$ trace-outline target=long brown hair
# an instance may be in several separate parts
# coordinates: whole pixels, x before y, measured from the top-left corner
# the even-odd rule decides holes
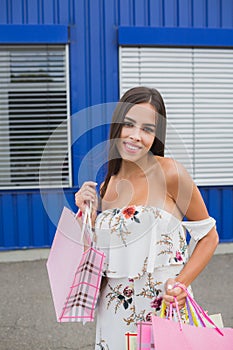
[[[106,192],[108,184],[110,180],[111,176],[116,175],[119,171],[121,167],[122,159],[118,151],[117,146],[115,141],[120,138],[122,127],[125,116],[129,110],[133,105],[143,103],[149,103],[154,106],[158,114],[158,122],[156,128],[156,135],[153,143],[150,150],[152,154],[164,157],[165,136],[166,132],[166,111],[163,99],[159,92],[156,89],[140,86],[131,89],[126,92],[121,98],[117,105],[113,115],[110,131],[110,145],[108,161],[108,169],[103,186],[102,187],[100,193],[101,198],[103,198]]]

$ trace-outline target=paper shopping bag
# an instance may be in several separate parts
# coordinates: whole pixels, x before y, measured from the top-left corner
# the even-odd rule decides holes
[[[83,244],[81,241],[81,228],[75,214],[70,210],[64,206],[57,228],[47,262],[47,268],[56,315],[57,321],[62,322],[61,317],[66,300],[67,297],[70,291],[77,268],[81,260],[84,249]]]
[[[222,328],[224,327],[222,316],[219,312],[218,314],[214,314],[209,316],[212,321],[213,321],[216,326],[217,324],[217,327]],[[213,325],[207,322],[206,325],[208,327],[213,328]]]
[[[152,327],[152,323],[150,322],[140,322],[138,323],[137,324],[137,350],[146,350],[155,349],[153,336]]]
[[[195,350],[205,349],[218,350],[220,349],[229,350],[233,348],[233,329],[227,328],[220,329],[198,303],[193,298],[186,287],[180,284],[179,287],[186,292],[186,305],[190,324],[186,324],[182,323],[177,300],[175,296],[175,303],[176,307],[173,309],[171,303],[168,313],[168,319],[162,318],[152,315],[152,325],[155,348],[158,350],[162,350],[171,349],[176,350],[180,349]],[[175,313],[179,322],[175,322],[172,318]]]
[[[126,350],[137,350],[137,333],[133,332],[127,332],[126,334],[125,332],[126,346]]]
[[[181,350],[179,349],[188,350],[198,350],[205,349],[218,350],[222,349],[227,350],[232,350],[233,346],[233,329],[227,328],[221,329],[223,335],[219,334],[214,328],[192,326],[187,324],[182,324],[182,329],[180,329],[179,323],[172,320],[161,318],[156,316],[152,316],[152,325],[155,347],[156,350]]]
[[[103,253],[91,247],[84,253],[83,236],[84,229],[81,230],[80,224],[77,220],[76,216],[72,211],[65,207],[61,215],[51,249],[47,263],[47,267],[56,316],[58,322],[82,322],[93,321],[94,317],[94,311],[98,295],[102,275],[103,263],[105,257]],[[87,224],[84,221],[83,225]]]
[[[94,313],[99,293],[100,286],[102,275],[103,266],[105,258],[104,253],[99,250],[95,249],[92,247],[83,253],[81,262],[80,263],[75,274],[73,282],[70,288],[70,291],[65,303],[61,317],[61,321],[67,321],[65,320],[73,321],[82,320],[84,323],[88,321],[94,321]]]

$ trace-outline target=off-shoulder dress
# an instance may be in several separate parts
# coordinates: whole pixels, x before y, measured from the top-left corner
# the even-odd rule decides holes
[[[198,221],[182,221],[166,211],[152,206],[131,206],[106,210],[97,215],[95,227],[97,239],[97,247],[105,251],[106,259],[104,271],[106,276],[106,284],[102,288],[97,308],[96,346],[94,350],[125,350],[125,332],[136,332],[136,322],[141,321],[150,321],[152,313],[159,314],[161,309],[161,305],[165,282],[169,278],[175,278],[189,259],[190,251],[194,249],[196,243],[208,233],[215,224],[215,220],[211,217]],[[192,238],[188,247],[186,239],[186,229]]]

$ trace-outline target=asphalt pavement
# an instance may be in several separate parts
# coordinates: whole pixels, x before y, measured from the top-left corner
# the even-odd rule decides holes
[[[3,258],[4,253],[0,253],[0,300],[0,350],[94,350],[95,334],[95,323],[88,323],[85,325],[78,323],[64,323],[60,324],[56,322],[55,315],[50,289],[46,266],[46,260],[44,255],[40,260],[27,259],[29,261],[8,261]],[[212,314],[221,312],[225,326],[233,327],[233,309],[232,302],[233,280],[233,251],[222,254],[214,255],[210,263],[193,284],[193,288],[196,301]]]

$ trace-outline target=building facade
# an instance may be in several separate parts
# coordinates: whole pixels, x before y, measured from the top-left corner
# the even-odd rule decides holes
[[[145,85],[158,88],[164,97],[168,113],[168,141],[166,149],[167,156],[173,156],[185,164],[199,187],[211,215],[216,218],[221,242],[233,241],[233,70],[233,0],[227,0],[10,0],[1,0],[0,25],[0,242],[0,250],[42,247],[50,247],[60,215],[64,204],[75,211],[74,194],[84,179],[89,179],[100,182],[104,175],[109,124],[116,101],[125,90],[136,85]]]

